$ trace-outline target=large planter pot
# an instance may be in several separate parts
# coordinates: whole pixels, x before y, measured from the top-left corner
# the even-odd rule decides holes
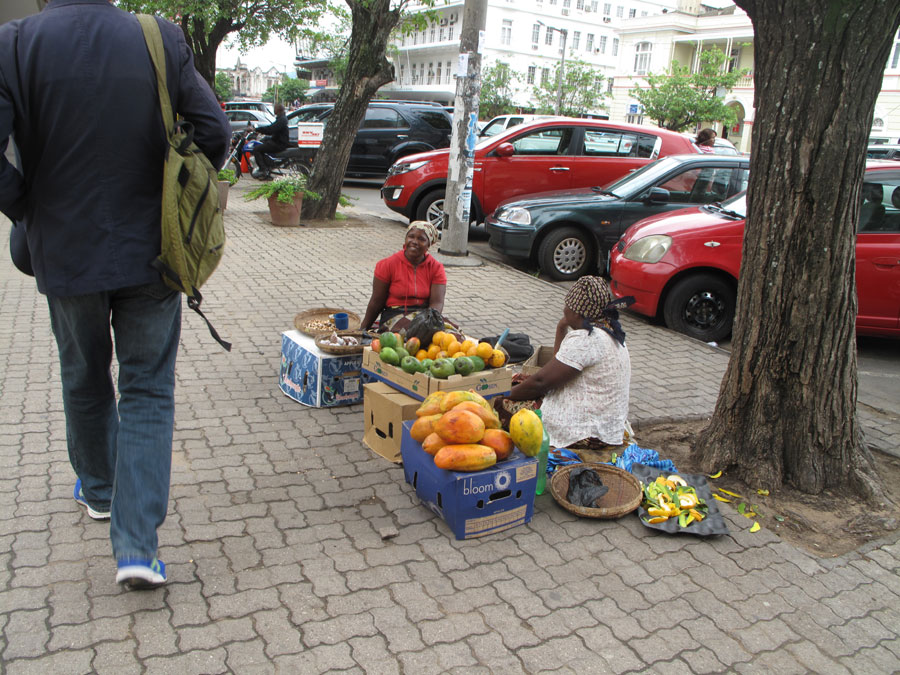
[[[295,196],[293,202],[288,204],[278,201],[276,196],[272,195],[268,200],[271,221],[273,225],[280,226],[290,226],[295,227],[300,225],[300,213],[303,201],[302,195]]]
[[[227,204],[230,187],[230,181],[218,181],[218,191],[219,205],[220,211],[224,212],[226,208]]]

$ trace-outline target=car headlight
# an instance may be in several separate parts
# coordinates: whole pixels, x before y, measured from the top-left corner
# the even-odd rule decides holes
[[[516,225],[520,225],[527,226],[531,224],[531,214],[529,210],[518,207],[513,207],[509,208],[502,208],[497,211],[496,216],[496,220]]]
[[[651,235],[636,241],[627,248],[624,253],[624,258],[637,262],[648,263],[655,263],[659,262],[669,249],[673,239],[667,235]]]
[[[390,167],[388,174],[390,176],[401,174],[416,170],[427,164],[429,160],[421,160],[423,161],[409,162],[397,162]]]

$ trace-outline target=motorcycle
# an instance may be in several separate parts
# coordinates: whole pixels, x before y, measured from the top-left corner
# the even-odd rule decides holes
[[[269,172],[270,176],[287,176],[299,174],[309,176],[311,169],[312,157],[308,149],[302,149],[295,146],[276,153],[265,155],[270,166]],[[257,132],[253,130],[247,130],[242,149],[243,160],[250,169],[250,175],[259,180],[265,180],[259,168],[253,155],[253,149],[262,143]]]
[[[243,152],[243,147],[245,143],[246,132],[234,131],[232,134],[229,155],[225,163],[224,168],[229,168],[233,170],[236,178],[239,180],[245,170],[246,165],[242,162]]]

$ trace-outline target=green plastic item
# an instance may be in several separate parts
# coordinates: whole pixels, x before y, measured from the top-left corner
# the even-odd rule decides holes
[[[538,454],[538,472],[536,488],[536,495],[540,495],[545,491],[547,476],[547,469],[549,453],[549,435],[544,427],[543,434],[542,444]],[[540,408],[534,411],[542,420]]]

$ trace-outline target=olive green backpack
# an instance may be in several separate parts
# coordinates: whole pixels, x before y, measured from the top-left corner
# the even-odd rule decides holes
[[[164,169],[162,197],[162,222],[161,255],[151,264],[157,269],[168,286],[187,295],[187,305],[204,319],[213,338],[229,352],[232,345],[222,339],[200,309],[202,298],[199,289],[213,273],[224,254],[225,236],[223,217],[219,207],[217,171],[193,140],[193,124],[183,120],[175,121],[167,88],[165,56],[160,30],[155,18],[145,14],[138,14],[139,19],[156,75],[161,111],[169,142]]]

